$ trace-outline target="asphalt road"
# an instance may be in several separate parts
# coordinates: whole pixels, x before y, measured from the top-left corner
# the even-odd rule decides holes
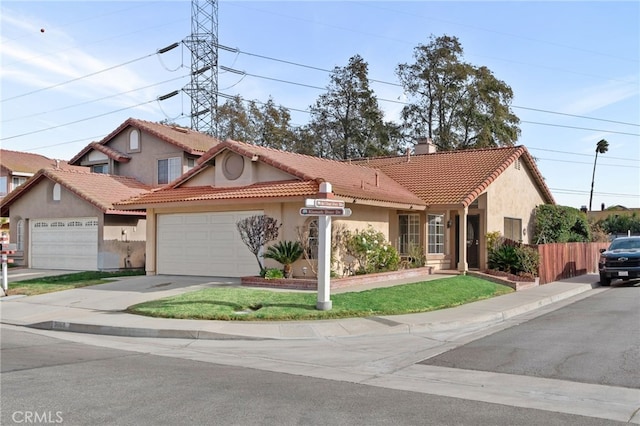
[[[442,425],[611,425],[623,423],[557,412],[515,407],[499,403],[490,403],[325,379],[164,356],[91,345],[55,338],[55,333],[33,332],[15,327],[3,327],[1,343],[2,395],[1,424],[125,425]]]
[[[473,342],[422,362],[426,365],[495,372],[640,389],[640,280],[635,280],[626,284],[619,281],[609,289],[520,325]]]

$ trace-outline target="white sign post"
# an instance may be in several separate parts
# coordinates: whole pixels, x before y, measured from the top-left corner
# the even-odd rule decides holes
[[[332,306],[332,302],[330,299],[330,270],[331,248],[331,220],[332,216],[340,216],[345,217],[351,215],[351,210],[345,207],[344,201],[331,199],[332,188],[331,184],[327,182],[322,182],[319,189],[320,194],[318,199],[309,199],[305,200],[305,208],[300,209],[301,216],[318,216],[318,266],[317,303],[316,308],[319,310],[331,310]]]

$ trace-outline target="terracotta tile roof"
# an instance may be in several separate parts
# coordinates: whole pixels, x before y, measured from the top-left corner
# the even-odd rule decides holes
[[[91,148],[96,150],[104,154],[115,161],[125,163],[129,162],[131,160],[131,156],[128,155],[112,148],[104,145],[102,145],[96,142],[92,142],[90,145]]]
[[[12,172],[18,172],[35,174],[35,173],[44,168],[51,168],[56,167],[56,160],[37,154],[0,149],[0,166]],[[58,160],[57,165],[61,168],[77,168],[80,166],[70,166],[66,161]],[[85,169],[83,166],[81,169]]]
[[[258,199],[291,197],[312,196],[318,192],[318,181],[279,181],[277,182],[267,182],[239,187],[219,187],[205,186],[172,188],[166,187],[126,200],[116,203],[116,206],[149,205],[163,203],[188,202],[192,201]]]
[[[263,147],[231,140],[226,140],[210,150],[200,158],[198,166],[174,182],[171,187],[177,188],[191,177],[207,167],[208,161],[224,150],[230,150],[246,157],[253,158],[281,170],[302,181],[330,182],[335,195],[342,198],[369,201],[408,204],[418,207],[426,205],[421,199],[381,171],[368,167],[331,160]]]
[[[129,118],[112,132],[100,141],[91,143],[70,160],[68,162],[73,164],[77,162],[87,153],[92,149],[94,149],[93,144],[105,145],[112,139],[129,126],[134,127],[153,135],[166,142],[175,145],[191,155],[201,155],[221,141],[206,134],[189,129],[180,127],[131,118]]]
[[[115,202],[133,197],[149,191],[151,187],[129,177],[92,173],[87,171],[54,169],[41,169],[24,184],[19,187],[2,200],[0,207],[3,217],[12,203],[25,194],[37,183],[47,178],[61,185],[79,197],[94,205],[104,213],[113,214],[131,214],[131,212],[120,212],[113,207]],[[138,212],[139,215],[145,212]]]
[[[534,161],[524,146],[511,147],[450,151],[419,155],[394,157],[384,157],[351,161],[354,163],[378,168],[416,194],[429,205],[458,204],[468,206],[508,167],[519,158],[529,168],[547,203],[556,203]]]

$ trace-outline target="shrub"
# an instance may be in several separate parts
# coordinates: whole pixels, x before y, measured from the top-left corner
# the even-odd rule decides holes
[[[355,272],[358,274],[364,274],[397,270],[400,262],[400,257],[396,249],[389,244],[382,233],[375,230],[370,226],[365,230],[352,232],[348,230],[345,234],[344,243],[347,253],[352,256],[357,260],[359,267]]]
[[[539,264],[539,254],[537,250],[517,242],[500,237],[496,237],[489,246],[488,255],[488,265],[489,269],[494,269],[516,275],[537,276]],[[489,241],[489,234],[487,238]]]
[[[280,279],[284,278],[284,274],[282,270],[277,268],[267,268],[264,273],[264,278],[268,280],[269,279]]]

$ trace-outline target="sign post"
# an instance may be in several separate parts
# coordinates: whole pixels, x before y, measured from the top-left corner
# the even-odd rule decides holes
[[[0,241],[0,259],[2,266],[2,289],[5,296],[8,294],[8,263],[13,261],[7,258],[9,254],[14,254],[16,249],[15,245],[9,243],[8,235],[2,234]]]
[[[317,303],[316,308],[319,310],[331,310],[332,306],[332,302],[330,299],[330,270],[331,248],[331,220],[333,216],[344,217],[350,216],[352,211],[345,207],[345,201],[331,199],[332,193],[332,185],[326,181],[320,184],[318,199],[305,199],[305,207],[300,209],[301,216],[318,216],[318,266]]]

